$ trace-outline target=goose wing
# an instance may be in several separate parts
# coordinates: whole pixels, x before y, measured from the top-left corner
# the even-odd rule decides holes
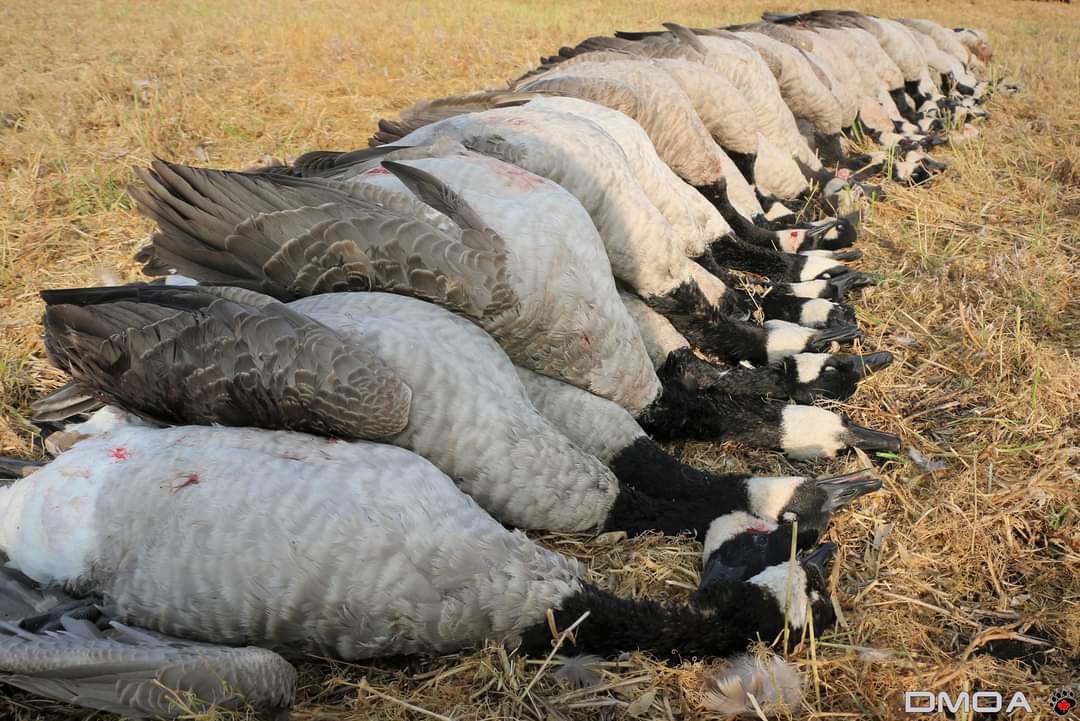
[[[151,173],[144,174],[145,187],[133,192],[143,212],[157,221],[160,230],[138,256],[148,274],[179,273],[203,282],[228,284],[258,290],[284,301],[324,292],[380,290],[418,297],[476,319],[503,312],[515,303],[507,281],[505,246],[501,238],[486,228],[460,197],[435,178],[415,197],[366,184],[272,174],[259,175],[176,166],[158,161]],[[379,150],[314,157],[297,172],[349,173],[349,169],[386,158],[416,154],[408,149],[396,153]],[[436,227],[431,207],[447,216]]]
[[[234,648],[187,642],[108,621],[91,601],[78,601],[55,589],[42,589],[16,570],[0,567],[0,681],[37,695],[63,702],[134,717],[179,717],[193,706],[214,705],[239,709],[249,704],[269,714],[286,710],[292,705],[296,684],[296,670],[276,653],[260,648]]]
[[[486,90],[467,95],[452,96],[422,101],[402,112],[397,120],[381,119],[378,124],[378,130],[368,142],[374,147],[396,142],[418,129],[446,118],[471,112],[478,112],[503,107],[511,107],[524,104],[537,97],[537,93],[519,92],[511,90]]]
[[[289,429],[347,438],[383,438],[400,432],[408,424],[411,390],[376,354],[266,296],[235,288],[200,288],[156,286],[45,291],[45,343],[51,361],[89,389],[100,399],[155,421],[257,426]]]

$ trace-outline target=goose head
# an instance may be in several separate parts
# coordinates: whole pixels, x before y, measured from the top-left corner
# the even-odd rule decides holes
[[[700,587],[706,587],[722,580],[735,581],[745,580],[790,557],[792,527],[788,525],[780,526],[775,522],[743,511],[737,511],[722,516],[713,521],[703,542],[703,569]]]
[[[703,541],[703,567],[702,586],[720,579],[743,580],[789,558],[797,521],[796,549],[805,550],[817,543],[826,531],[833,514],[861,496],[880,490],[881,483],[869,468],[855,472],[817,479],[805,477],[755,477],[746,480],[751,512],[736,511],[717,518],[711,524]]]
[[[820,250],[830,251],[850,247],[857,238],[858,213],[854,212],[843,217],[835,217],[809,223],[804,226],[774,231],[775,237],[774,243],[777,248],[787,253],[805,253],[809,251]],[[830,256],[836,259],[843,259],[836,256]]]
[[[859,271],[851,271],[833,279],[827,280],[816,280],[774,285],[779,293],[805,298],[819,298],[837,301],[842,301],[849,292],[859,287],[876,284],[876,280],[873,275]]]
[[[848,266],[835,260],[831,256],[813,255],[802,255],[803,260],[799,272],[799,281],[816,280],[829,280],[849,273],[852,269]],[[805,238],[805,231],[799,231]]]
[[[850,473],[820,478],[813,478],[801,476],[755,477],[746,480],[750,511],[761,518],[783,524],[798,521],[800,533],[809,532],[809,543],[816,543],[826,530],[833,514],[861,496],[881,489],[881,483],[870,468]]]
[[[828,570],[837,549],[836,544],[826,543],[811,551],[799,553],[796,565],[785,561],[768,566],[757,573],[742,579],[762,590],[762,602],[753,609],[757,627],[782,629],[785,621],[794,629],[801,629],[807,622],[808,614],[812,616],[815,630],[827,628],[836,620],[827,583]],[[778,553],[783,541],[783,534],[766,536],[764,545],[754,539],[754,535],[759,531],[750,531],[750,542],[730,547],[725,557],[736,565],[729,568],[714,566],[719,574],[746,574],[757,564],[749,565],[764,555]],[[694,603],[700,607],[715,606],[722,609],[728,606],[730,579],[719,575],[711,575],[707,571],[694,597]],[[750,561],[744,570],[739,564],[744,560]],[[786,558],[790,555],[790,530],[788,536],[789,543]],[[762,544],[766,550],[760,551]]]
[[[848,354],[802,353],[781,360],[791,399],[799,403],[811,403],[816,399],[828,399],[843,400],[852,396],[858,384],[870,374],[890,365],[894,358],[887,350],[868,354]]]
[[[856,424],[849,418],[818,407],[801,405],[786,405],[781,411],[777,438],[774,445],[783,450],[789,457],[800,460],[835,457],[841,450],[851,447],[869,451],[879,450],[895,452],[900,449],[900,439],[892,434],[871,429]]]
[[[776,362],[788,356],[809,351],[818,352],[828,349],[833,342],[845,342],[862,336],[857,326],[844,323],[817,330],[781,320],[769,320],[764,323],[766,334],[766,344],[765,351],[769,362]]]

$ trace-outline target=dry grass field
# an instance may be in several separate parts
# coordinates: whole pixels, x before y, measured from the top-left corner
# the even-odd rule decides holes
[[[854,7],[879,14],[918,16],[987,30],[995,47],[995,73],[1024,85],[1021,94],[993,99],[979,137],[940,153],[953,167],[927,188],[887,187],[888,197],[869,210],[861,240],[862,268],[880,273],[881,283],[855,299],[869,349],[891,349],[899,361],[864,385],[844,410],[866,425],[900,433],[907,447],[943,466],[930,472],[906,454],[877,460],[885,488],[840,516],[830,535],[842,548],[832,574],[842,618],[836,628],[787,650],[809,679],[806,706],[794,715],[820,719],[898,719],[904,689],[1025,691],[1039,716],[1051,717],[1046,699],[1052,687],[1080,682],[1080,274],[1080,10],[1058,3],[1008,2],[860,2]],[[125,194],[132,168],[158,157],[234,169],[319,148],[363,147],[377,120],[423,97],[477,89],[519,75],[541,55],[591,34],[658,26],[664,20],[711,25],[752,19],[765,9],[804,10],[818,2],[698,1],[531,2],[453,0],[292,3],[273,1],[86,2],[13,0],[0,9],[0,385],[0,454],[33,454],[33,430],[20,416],[32,400],[63,381],[44,359],[40,338],[38,290],[140,277],[131,257],[151,230]],[[558,660],[523,659],[494,646],[449,657],[356,664],[304,663],[295,719],[481,719],[708,718],[699,703],[711,662],[669,667],[639,656],[602,665],[600,686],[575,691],[558,681]],[[628,541],[547,535],[542,542],[585,560],[597,578],[624,593],[663,598],[684,597],[696,584],[701,548],[690,540],[654,537]],[[781,456],[727,445],[689,444],[677,449],[688,462],[721,469],[793,470]],[[0,719],[106,718],[0,689]],[[1024,635],[1047,640],[1034,660],[996,658]],[[856,468],[867,459],[854,457],[797,469],[818,474]],[[193,719],[227,718],[215,711],[193,712]]]

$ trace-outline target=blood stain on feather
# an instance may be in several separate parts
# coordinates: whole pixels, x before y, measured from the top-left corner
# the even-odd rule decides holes
[[[198,485],[201,481],[197,473],[189,473],[186,477],[177,484],[167,484],[160,487],[164,490],[167,490],[171,493],[176,493],[183,489],[194,485]]]

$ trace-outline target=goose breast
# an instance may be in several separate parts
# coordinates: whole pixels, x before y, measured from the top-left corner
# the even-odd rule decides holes
[[[84,441],[41,470],[0,493],[0,545],[19,569],[38,582],[59,582],[76,591],[104,595],[115,617],[143,627],[186,638],[230,644],[250,643],[354,659],[390,654],[455,650],[485,637],[500,638],[519,632],[559,598],[580,587],[578,564],[536,546],[522,534],[505,530],[432,465],[408,451],[380,444],[335,442],[295,433],[211,427],[127,428]]]
[[[334,293],[294,300],[289,306],[349,338],[361,341],[394,369],[412,390],[412,401],[406,429],[387,440],[427,458],[459,483],[462,489],[502,522],[519,527],[574,530],[595,529],[603,523],[618,491],[617,481],[597,459],[580,451],[531,405],[509,358],[486,332],[470,322],[434,305],[406,297],[381,293]]]

